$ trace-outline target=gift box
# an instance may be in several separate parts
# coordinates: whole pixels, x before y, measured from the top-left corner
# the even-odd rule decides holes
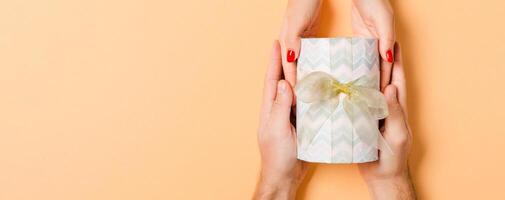
[[[387,107],[384,97],[379,90],[379,63],[378,42],[375,38],[343,37],[339,38],[305,38],[301,40],[301,48],[297,66],[297,82],[296,87],[297,103],[296,107],[297,119],[298,159],[310,162],[327,163],[358,163],[369,162],[378,160],[378,149],[382,150],[386,145],[378,129],[378,120],[387,117]]]

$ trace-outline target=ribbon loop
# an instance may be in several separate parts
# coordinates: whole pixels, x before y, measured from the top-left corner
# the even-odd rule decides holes
[[[298,82],[296,89],[297,94],[297,98],[303,102],[310,103],[320,101],[327,100],[333,97],[337,96],[337,94],[332,92],[333,88],[333,83],[335,83],[335,79],[327,73],[321,72],[314,72],[309,74],[304,78]]]

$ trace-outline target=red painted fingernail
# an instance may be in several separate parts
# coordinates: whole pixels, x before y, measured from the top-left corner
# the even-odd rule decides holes
[[[392,63],[393,61],[393,54],[391,50],[388,50],[386,53],[387,62],[388,62]]]
[[[290,63],[295,61],[295,52],[293,50],[289,49],[288,48],[287,55],[287,62],[291,62]]]

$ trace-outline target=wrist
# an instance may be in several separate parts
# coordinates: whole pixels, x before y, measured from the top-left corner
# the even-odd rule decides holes
[[[397,199],[400,200],[411,200],[416,199],[414,189],[410,177],[408,173],[397,176],[388,178],[372,180],[367,181],[367,185],[370,193],[373,199],[380,200],[384,199],[393,200]]]

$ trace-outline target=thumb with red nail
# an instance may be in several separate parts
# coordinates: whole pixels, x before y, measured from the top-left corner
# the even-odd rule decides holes
[[[283,22],[279,39],[281,50],[283,71],[289,75],[284,78],[294,87],[296,80],[296,61],[299,56],[300,50],[300,41],[302,37],[310,37],[314,35],[319,11],[321,6],[321,0],[289,0],[285,16]]]
[[[353,0],[351,15],[353,34],[361,36],[378,38],[379,42],[378,44],[381,57],[381,91],[389,84],[391,75],[392,64],[394,61],[395,54],[394,50],[395,38],[393,10],[389,1],[390,0]]]

